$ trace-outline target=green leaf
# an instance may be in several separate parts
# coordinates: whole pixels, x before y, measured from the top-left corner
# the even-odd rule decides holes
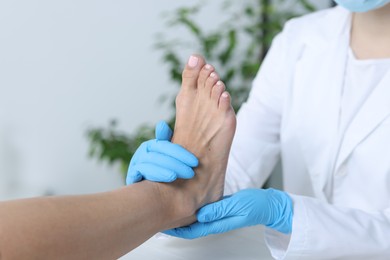
[[[303,7],[306,11],[311,12],[315,11],[316,9],[313,4],[312,4],[307,0],[299,0],[299,2]]]
[[[183,16],[178,19],[178,22],[185,26],[191,32],[195,35],[199,37],[201,37],[202,33],[200,27],[193,21],[188,18],[189,17]]]
[[[204,55],[206,58],[210,58],[212,57],[212,53],[218,45],[220,43],[222,36],[220,33],[214,33],[202,39],[201,38],[201,43],[203,46]]]
[[[228,33],[227,37],[228,45],[226,49],[219,55],[220,63],[221,61],[222,65],[226,65],[226,64],[231,58],[233,52],[236,46],[237,39],[236,36],[236,31],[234,30],[230,30]]]

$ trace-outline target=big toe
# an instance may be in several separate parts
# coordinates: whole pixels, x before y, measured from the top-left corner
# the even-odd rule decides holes
[[[182,88],[189,89],[196,89],[198,80],[199,74],[201,70],[205,64],[205,61],[203,57],[199,55],[191,55],[182,74]]]

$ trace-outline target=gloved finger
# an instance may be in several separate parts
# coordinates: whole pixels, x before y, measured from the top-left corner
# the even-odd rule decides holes
[[[195,173],[193,169],[189,166],[178,160],[167,155],[154,152],[149,152],[142,161],[141,163],[158,165],[160,167],[167,169],[176,173],[177,177],[178,178],[189,179],[194,177]]]
[[[231,217],[233,218],[228,218],[208,223],[201,223],[197,222],[189,226],[176,228],[162,232],[168,235],[186,239],[193,239],[208,236],[208,235],[224,233],[229,231],[244,227],[246,226],[243,217]]]
[[[136,183],[141,181],[142,179],[142,175],[132,166],[130,166],[128,170],[128,172],[126,178],[126,185],[128,185]]]
[[[194,177],[195,173],[193,169],[182,162],[175,159],[167,155],[154,152],[148,152],[150,153],[145,153],[140,161],[130,166],[128,173],[127,182],[133,183],[141,180],[143,175],[145,174],[144,179],[151,179],[150,173],[155,176],[155,178],[159,177],[163,177],[157,172],[140,172],[135,166],[142,164],[152,164],[171,171],[175,173],[177,178],[190,179]],[[165,182],[168,180],[161,180],[156,180]]]
[[[228,196],[228,197],[221,200],[204,206],[198,211],[197,216],[197,220],[202,223],[215,221],[220,220],[227,217],[235,216],[238,209],[235,208],[237,204],[232,196]]]
[[[197,167],[198,165],[198,159],[191,153],[181,146],[177,144],[172,143],[168,141],[157,141],[153,142],[148,142],[147,145],[147,151],[152,152],[156,152],[167,155],[176,159],[182,162],[191,167]]]
[[[165,168],[158,165],[151,164],[147,163],[139,163],[133,167],[136,172],[136,174],[140,174],[145,179],[150,181],[159,182],[172,182],[177,179],[177,177],[176,173],[170,170]]]
[[[205,223],[201,223],[205,225],[204,226],[202,236],[224,233],[237,229],[245,227],[251,225],[245,221],[245,217],[239,216],[233,216],[235,217],[230,217],[219,220],[213,222]]]
[[[157,140],[163,140],[170,141],[172,137],[173,133],[168,124],[164,121],[160,121],[156,126],[155,131],[155,136]]]
[[[207,230],[206,226],[207,224],[197,222],[188,226],[176,228],[164,231],[162,232],[168,235],[185,239],[193,239],[206,236],[207,234]]]
[[[193,239],[198,237],[192,237],[190,232],[187,231],[188,227],[181,227],[179,228],[175,228],[168,230],[163,231],[161,232],[167,235],[184,239]]]
[[[147,143],[151,141],[146,141],[148,142],[143,142],[137,149],[136,151],[133,155],[130,162],[129,167],[130,170],[130,166],[134,165],[135,163],[139,161],[139,159],[141,156],[141,154],[146,154],[147,150]]]

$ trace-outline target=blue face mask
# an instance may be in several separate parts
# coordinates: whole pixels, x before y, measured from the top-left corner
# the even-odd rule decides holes
[[[334,0],[336,3],[353,12],[366,12],[372,10],[377,9],[385,5],[390,2],[390,0]]]

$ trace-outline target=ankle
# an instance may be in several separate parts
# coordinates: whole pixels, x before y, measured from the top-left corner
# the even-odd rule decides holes
[[[195,214],[197,209],[197,202],[196,200],[184,186],[185,180],[178,180],[173,183],[154,183],[157,193],[160,198],[161,204],[161,208],[162,216],[168,220],[167,229],[190,224],[196,220]]]

